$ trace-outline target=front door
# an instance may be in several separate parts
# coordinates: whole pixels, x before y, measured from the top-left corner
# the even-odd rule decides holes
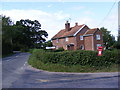
[[[74,45],[71,45],[67,46],[67,49],[70,50],[74,50]]]

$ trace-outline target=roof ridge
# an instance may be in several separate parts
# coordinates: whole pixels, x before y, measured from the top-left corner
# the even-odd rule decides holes
[[[85,26],[89,27],[87,25],[83,24],[81,25],[79,25],[71,27],[70,26],[71,30],[70,31],[66,31],[66,29],[61,29],[57,34],[52,37],[52,39],[64,37],[69,36],[76,36]]]
[[[96,28],[95,27],[96,31],[95,29],[94,33],[98,30],[100,29]]]
[[[87,25],[84,24],[82,25],[81,26],[77,31],[78,32],[75,32],[73,36],[76,36],[78,33],[79,32],[83,29],[81,28],[83,28]]]
[[[84,35],[90,34],[90,33],[94,34],[97,30],[100,30],[97,28],[91,28],[93,29],[88,29],[85,33]]]

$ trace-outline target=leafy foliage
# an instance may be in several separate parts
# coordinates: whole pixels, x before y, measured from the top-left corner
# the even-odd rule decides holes
[[[103,27],[99,29],[102,31],[103,39],[104,46],[105,46],[107,50],[109,47],[110,49],[111,45],[112,47],[115,42],[115,37],[109,33],[111,32],[107,30],[107,29]]]
[[[2,54],[7,54],[12,53],[12,25],[11,27],[12,23],[12,22],[9,17],[4,17],[6,16],[2,17]]]
[[[41,28],[41,24],[36,20],[32,21],[28,19],[24,20],[17,21],[15,27],[17,27],[17,29],[20,33],[18,34],[22,36],[22,38],[20,38],[19,37],[21,36],[19,36],[16,38],[14,39],[14,43],[15,43],[17,38],[18,38],[19,38],[20,39],[18,41],[18,43],[22,44],[21,43],[23,44],[21,45],[27,46],[29,48],[40,48],[43,42],[45,42],[48,35],[46,31],[44,30],[40,30]]]
[[[120,42],[116,42],[114,45],[114,48],[119,49],[120,49]]]
[[[8,54],[12,52],[14,50],[20,50],[25,51],[31,48],[41,48],[43,43],[45,42],[47,37],[48,37],[48,33],[44,30],[41,30],[41,23],[40,25],[39,21],[35,20],[34,21],[27,19],[25,20],[21,19],[21,20],[16,22],[16,24],[13,24],[13,23],[9,17],[3,16],[2,17],[2,53],[4,54]]]
[[[85,66],[87,65],[93,67],[109,66],[112,64],[120,64],[119,57],[120,59],[120,52],[119,50],[113,51],[104,51],[102,56],[97,56],[97,52],[93,51],[72,51],[56,52],[50,52],[43,50],[35,49],[32,54],[32,56],[36,59],[34,60],[40,61],[46,64],[49,63],[54,64],[58,64],[68,66],[76,65]],[[35,61],[34,64],[36,63]]]
[[[64,51],[64,48],[62,47],[60,48],[59,48],[53,51],[55,52],[59,52]]]
[[[51,40],[48,41],[44,43],[43,44],[44,49],[47,47],[52,47],[53,46]]]

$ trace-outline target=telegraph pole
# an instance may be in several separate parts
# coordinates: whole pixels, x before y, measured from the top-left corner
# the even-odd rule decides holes
[[[118,37],[120,37],[120,0],[118,3]]]

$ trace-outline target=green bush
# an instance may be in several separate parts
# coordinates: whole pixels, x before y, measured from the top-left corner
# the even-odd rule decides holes
[[[59,48],[53,52],[59,52],[64,51],[64,48],[62,47],[60,48]]]
[[[12,45],[10,43],[6,42],[3,41],[2,44],[2,55],[7,55],[13,53],[12,49]]]
[[[116,41],[118,42],[114,43],[113,47],[117,49],[120,49],[120,41]]]
[[[120,64],[120,59],[119,61],[120,55],[120,50],[108,51],[104,51],[102,56],[97,56],[97,52],[95,51],[85,51],[81,50],[75,51],[71,51],[55,52],[47,51],[38,49],[34,49],[36,50],[33,50],[32,58],[33,56],[36,61],[33,62],[37,64],[37,65],[39,64],[35,62],[40,61],[44,63],[45,64],[51,63],[52,64],[59,64],[67,66],[71,66],[75,65],[86,66],[86,65],[94,67],[109,66],[112,64]]]

